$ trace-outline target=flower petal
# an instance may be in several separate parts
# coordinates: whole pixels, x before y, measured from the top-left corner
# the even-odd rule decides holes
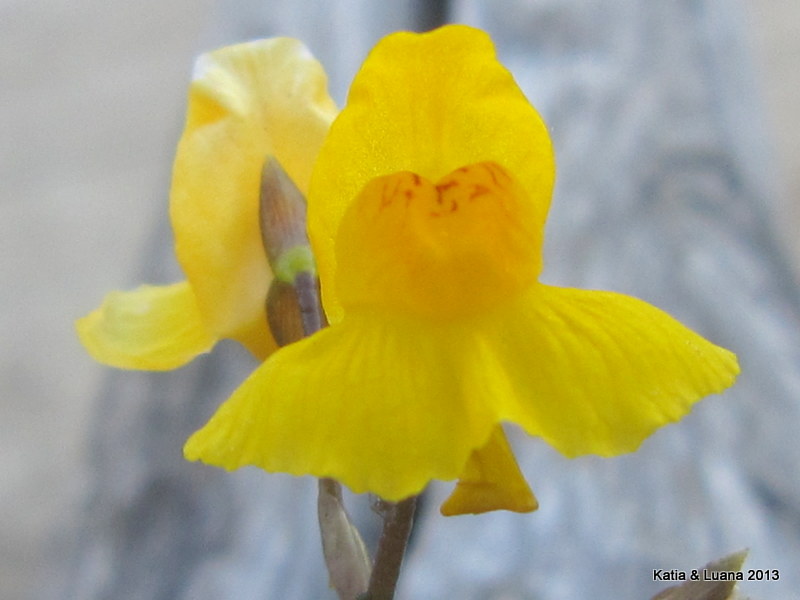
[[[486,162],[462,167],[434,183],[419,175],[407,172],[396,173],[371,180],[345,213],[337,235],[336,248],[339,268],[336,279],[339,299],[346,311],[356,307],[372,306],[385,311],[421,314],[447,319],[484,310],[534,283],[541,267],[542,230],[531,214],[530,205],[516,181],[497,163]]]
[[[634,450],[651,431],[684,415],[697,399],[731,385],[738,370],[734,354],[711,344],[658,309],[636,299],[617,294],[557,288],[536,284],[491,311],[454,319],[394,315],[370,307],[348,312],[343,321],[272,355],[186,444],[185,457],[232,469],[253,464],[268,470],[337,478],[357,492],[370,491],[393,501],[419,492],[429,480],[464,477],[466,484],[493,480],[513,488],[515,470],[501,447],[487,442],[495,425],[504,420],[515,422],[569,456],[587,453],[611,455]],[[483,499],[460,496],[448,509],[466,510],[468,500],[480,508]],[[522,498],[518,488],[511,496]]]
[[[540,436],[568,457],[590,453],[608,456],[635,450],[654,429],[683,417],[700,398],[731,386],[739,370],[735,355],[711,343],[660,310],[640,300],[620,294],[535,285],[502,314],[496,314],[483,323],[485,347],[476,362],[499,390],[509,390],[496,396],[497,417],[520,424],[528,433]]]
[[[418,334],[418,322],[367,315],[348,315],[344,321],[274,353],[226,402],[204,428],[194,434],[183,449],[186,457],[231,469],[254,464],[266,470],[329,477],[342,481],[357,493],[369,491],[394,502],[419,492],[432,479],[452,480],[461,473],[472,451],[485,444],[495,423],[476,391],[466,387],[459,353],[453,350],[463,346],[459,328],[432,328],[425,337]]]
[[[508,510],[516,512],[530,512],[538,509],[538,503],[520,471],[502,428],[498,425],[493,431],[486,445],[473,452],[453,492],[441,506],[440,511],[445,516],[453,516],[463,514],[478,514],[495,510]]]
[[[262,359],[274,346],[266,324],[264,304],[271,275],[260,237],[258,216],[260,177],[267,157],[275,157],[303,193],[307,190],[311,169],[336,110],[326,91],[326,77],[323,69],[300,42],[282,37],[223,48],[200,57],[196,63],[194,80],[190,89],[188,117],[175,159],[171,197],[171,214],[178,258],[196,294],[200,310],[208,326],[217,336],[238,338]]]
[[[352,84],[347,105],[332,126],[315,166],[309,196],[309,229],[321,278],[326,311],[333,322],[342,316],[332,283],[335,273],[334,241],[341,217],[349,204],[372,178],[402,171],[414,172],[434,182],[461,166],[491,160],[514,174],[534,208],[538,226],[543,225],[550,200],[554,177],[554,165],[551,144],[542,120],[519,89],[510,73],[497,61],[491,40],[484,32],[455,24],[422,35],[404,32],[388,35],[373,49]]]
[[[76,325],[81,342],[98,362],[121,368],[152,370],[169,370],[183,365],[199,354],[209,351],[216,341],[215,337],[205,328],[192,290],[187,281],[167,286],[142,286],[131,292],[112,292],[107,295],[99,308],[77,321]]]

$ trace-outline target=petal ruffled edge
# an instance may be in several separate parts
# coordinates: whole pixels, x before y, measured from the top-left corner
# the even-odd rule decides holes
[[[684,417],[695,403],[707,395],[718,393],[731,386],[740,370],[734,353],[714,345],[661,310],[641,300],[617,293],[554,287],[538,284],[519,298],[504,313],[494,315],[483,323],[486,347],[482,364],[496,381],[505,383],[510,393],[499,395],[497,418],[520,424],[529,434],[539,436],[568,457],[589,453],[608,456],[634,451],[655,429]]]
[[[123,369],[168,370],[182,366],[198,355],[209,351],[217,340],[204,326],[193,291],[187,281],[165,286],[141,286],[135,290],[127,292],[114,291],[106,295],[100,307],[88,315],[76,321],[77,332],[82,343],[94,359],[105,364]]]
[[[199,460],[228,469],[254,464],[268,471],[336,478],[357,493],[371,492],[394,502],[417,493],[432,479],[453,480],[462,473],[472,451],[485,444],[495,423],[481,398],[464,389],[463,370],[453,349],[464,343],[453,330],[432,331],[427,339],[417,335],[417,323],[360,315],[349,315],[344,321],[274,353],[185,445],[184,454],[188,460]]]
[[[540,436],[567,456],[589,453],[612,455],[634,450],[653,430],[685,415],[697,400],[731,385],[739,369],[733,354],[708,342],[660,310],[640,300],[619,294],[535,285],[490,314],[444,322],[359,311],[348,314],[342,322],[273,354],[185,445],[185,457],[232,469],[251,464],[272,471],[339,479],[357,493],[369,491],[393,501],[418,493],[430,480],[463,477],[466,484],[497,479],[504,485],[517,485],[521,479],[511,454],[488,438],[501,420],[519,424],[530,434]],[[468,500],[479,507],[483,500],[477,495],[459,499],[451,510],[466,510]]]

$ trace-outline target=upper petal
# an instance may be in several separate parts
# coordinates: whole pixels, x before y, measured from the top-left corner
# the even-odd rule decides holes
[[[309,230],[314,247],[323,288],[326,311],[334,321],[341,313],[332,283],[335,268],[334,239],[344,210],[372,178],[407,170],[433,181],[462,166],[492,160],[514,174],[534,208],[539,225],[544,223],[554,181],[554,162],[549,137],[541,118],[519,89],[510,73],[496,59],[492,42],[486,34],[470,27],[453,25],[422,34],[402,32],[384,37],[368,56],[352,85],[346,106],[333,125],[321,151],[312,178],[309,200]]]
[[[701,397],[722,391],[733,383],[739,370],[734,353],[712,344],[659,309],[640,300],[621,294],[535,285],[503,313],[492,316],[483,323],[482,357],[477,358],[487,377],[507,392],[496,394],[497,417],[518,423],[531,434],[540,436],[567,456],[591,453],[608,456],[635,450],[656,428],[682,418]]]
[[[176,241],[177,256],[196,294],[201,313],[209,328],[221,337],[236,337],[262,358],[274,346],[264,318],[264,303],[271,275],[260,237],[258,213],[260,176],[267,157],[275,157],[299,188],[306,193],[314,161],[336,110],[326,91],[326,76],[321,66],[299,41],[277,37],[224,48],[199,57],[189,95],[188,117],[174,163],[170,210]]]
[[[122,368],[152,370],[169,370],[183,365],[199,354],[210,350],[217,340],[204,326],[192,289],[186,282],[165,286],[142,286],[130,292],[112,292],[108,294],[99,308],[77,321],[76,326],[81,342],[95,359],[106,364]]]

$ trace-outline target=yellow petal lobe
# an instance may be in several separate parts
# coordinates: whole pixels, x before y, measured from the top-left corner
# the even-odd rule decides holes
[[[200,430],[189,439],[184,448],[185,457],[232,469],[253,464],[268,471],[336,478],[357,493],[369,491],[393,502],[420,492],[431,479],[453,480],[461,474],[471,452],[486,442],[495,423],[488,404],[481,400],[480,389],[466,382],[460,354],[452,351],[465,342],[459,329],[446,328],[421,337],[417,321],[399,318],[368,315],[347,316],[343,321],[297,343],[282,348],[268,358]]]
[[[533,217],[531,205],[514,179],[497,163],[487,162],[460,168],[434,184],[417,174],[404,172],[377,178],[369,182],[342,219],[337,240],[339,267],[337,278],[339,296],[346,311],[366,308],[439,317],[448,319],[486,309],[532,284],[541,268],[542,231]]]
[[[520,424],[528,433],[540,436],[568,457],[589,453],[607,456],[633,451],[654,430],[687,414],[693,404],[706,395],[717,393],[732,385],[739,371],[735,354],[706,340],[659,309],[640,300],[620,294],[536,285],[513,301],[502,314],[487,315],[480,327],[487,346],[475,362],[497,393],[493,401],[498,418]]]
[[[261,359],[274,348],[264,313],[264,302],[272,276],[261,241],[258,218],[260,178],[267,157],[274,157],[301,190],[306,193],[314,161],[336,110],[326,91],[326,77],[322,68],[299,41],[283,38],[274,38],[224,48],[199,57],[190,91],[187,121],[174,162],[170,212],[176,241],[177,256],[195,292],[200,309],[209,328],[220,337],[232,337],[244,343]]]
[[[463,25],[451,25],[423,34],[401,32],[384,37],[371,52],[353,81],[346,106],[333,124],[315,166],[309,193],[309,229],[321,278],[325,308],[332,323],[342,317],[334,280],[337,276],[334,243],[341,218],[350,203],[372,179],[407,170],[433,182],[462,166],[491,160],[514,173],[534,211],[536,224],[543,227],[554,182],[554,163],[551,143],[544,123],[518,87],[511,74],[497,61],[491,39],[483,32]]]
[[[464,514],[478,514],[495,510],[508,510],[516,512],[530,512],[538,509],[538,503],[519,469],[502,428],[498,426],[493,430],[487,444],[473,452],[454,490],[440,508],[440,512],[445,516],[454,516]]]
[[[99,308],[76,322],[77,330],[82,343],[93,357],[100,362],[120,368],[151,370],[169,370],[183,365],[199,354],[209,351],[216,341],[215,337],[205,328],[193,293],[187,282],[164,286],[142,286],[130,292],[112,292],[108,294]]]

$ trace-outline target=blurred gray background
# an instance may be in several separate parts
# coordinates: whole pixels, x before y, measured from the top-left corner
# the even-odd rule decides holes
[[[800,79],[800,4],[791,0],[729,0],[682,2],[534,0],[426,2],[141,0],[137,2],[0,0],[0,276],[2,289],[0,383],[0,597],[119,598],[320,598],[312,484],[280,476],[210,474],[180,461],[182,434],[198,426],[253,364],[230,344],[175,375],[113,374],[90,360],[76,341],[72,321],[97,305],[106,291],[174,277],[166,217],[171,161],[184,116],[186,90],[194,55],[222,44],[271,34],[301,37],[328,69],[333,95],[341,106],[349,81],[366,52],[383,33],[402,28],[425,29],[441,18],[486,27],[497,41],[500,55],[551,125],[561,168],[549,235],[546,279],[559,284],[618,289],[650,299],[744,356],[741,391],[708,401],[683,424],[645,445],[641,458],[564,461],[535,441],[514,437],[523,466],[543,509],[527,517],[469,517],[445,521],[435,515],[438,487],[423,513],[400,593],[408,598],[600,598],[644,598],[660,589],[649,580],[652,568],[689,568],[749,545],[753,568],[781,568],[788,583],[759,583],[745,588],[755,598],[800,598],[791,570],[800,562],[800,489],[796,480],[798,380],[797,228],[800,187]],[[206,530],[169,551],[146,531],[182,532],[188,527]],[[595,589],[601,573],[608,573],[622,591]],[[180,405],[207,392],[201,407],[187,414]],[[149,436],[165,422],[176,425],[154,444]],[[653,522],[648,511],[678,519]],[[215,513],[239,510],[209,524]],[[175,500],[198,497],[199,507]],[[367,530],[376,524],[362,514]]]

